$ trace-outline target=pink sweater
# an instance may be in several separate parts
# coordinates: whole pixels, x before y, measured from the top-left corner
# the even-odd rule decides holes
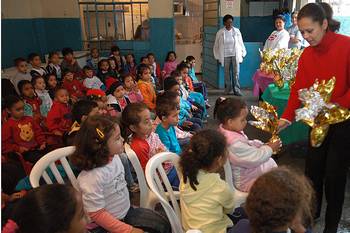
[[[164,63],[163,72],[165,72],[164,78],[165,78],[169,76],[170,76],[171,72],[175,70],[177,66],[177,62],[175,61],[172,62],[168,61]]]
[[[278,165],[275,162],[271,157],[272,153],[272,149],[258,140],[249,140],[242,130],[242,132],[231,131],[224,129],[220,124],[219,131],[225,136],[228,146],[229,155],[229,159],[231,166],[234,186],[239,190],[245,192],[249,192],[252,185],[257,178]]]

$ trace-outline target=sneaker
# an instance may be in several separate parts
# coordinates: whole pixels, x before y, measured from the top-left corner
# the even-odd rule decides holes
[[[136,184],[134,184],[129,187],[129,191],[132,193],[136,193],[141,191],[140,190],[139,185],[135,183]]]

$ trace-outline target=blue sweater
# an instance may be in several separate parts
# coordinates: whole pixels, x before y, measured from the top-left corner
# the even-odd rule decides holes
[[[157,133],[159,137],[162,142],[167,148],[169,151],[175,153],[179,155],[181,152],[181,148],[178,142],[176,135],[174,126],[170,126],[170,127],[167,131],[160,123],[157,127],[155,132]]]

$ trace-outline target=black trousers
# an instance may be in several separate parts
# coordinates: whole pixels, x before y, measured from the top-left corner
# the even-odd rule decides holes
[[[323,186],[325,192],[326,202],[327,202],[324,233],[336,233],[342,213],[342,209],[344,201],[347,174],[350,163],[350,120],[330,126],[329,131],[324,142],[320,147],[316,148],[309,146],[309,152],[306,159],[306,164],[305,173],[310,179],[313,184],[316,194],[317,202],[316,217],[320,216],[323,194]]]

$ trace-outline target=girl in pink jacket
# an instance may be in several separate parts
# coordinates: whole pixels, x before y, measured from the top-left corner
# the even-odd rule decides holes
[[[228,147],[229,155],[229,160],[231,165],[234,187],[243,192],[248,192],[253,183],[259,176],[277,166],[275,162],[271,157],[273,152],[278,150],[281,145],[280,141],[273,143],[270,142],[265,144],[258,140],[249,140],[243,131],[247,123],[246,118],[248,114],[248,109],[246,104],[243,100],[234,98],[227,98],[227,99],[220,97],[216,102],[214,111],[214,115],[218,120],[220,124],[219,131],[225,136]]]

